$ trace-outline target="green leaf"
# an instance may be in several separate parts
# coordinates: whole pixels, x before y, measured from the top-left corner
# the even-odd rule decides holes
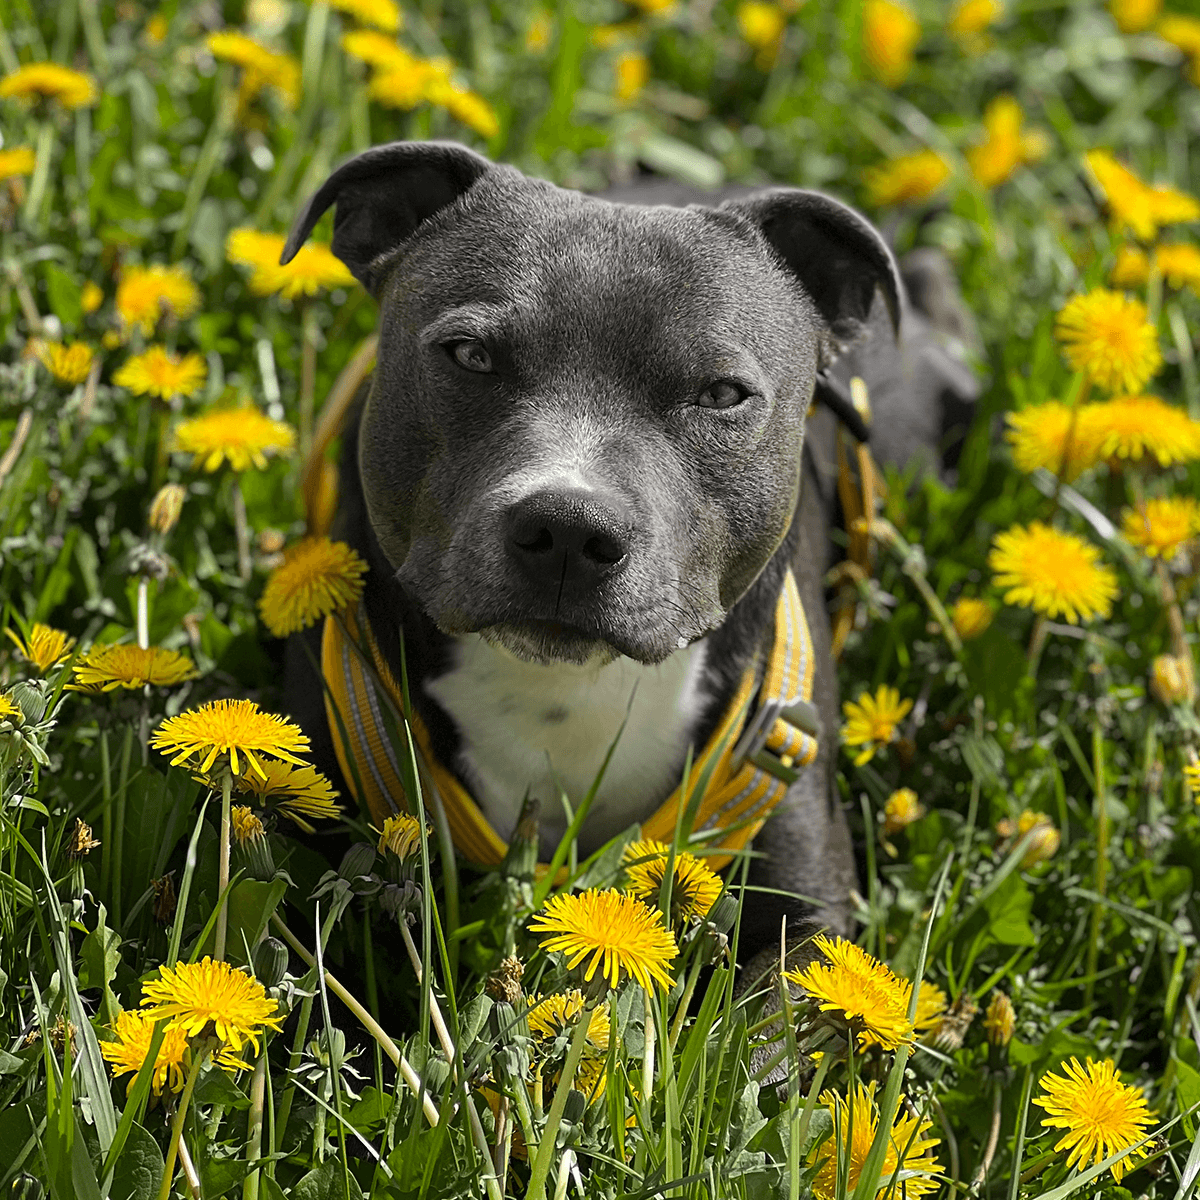
[[[135,1123],[132,1127],[121,1154],[116,1163],[108,1200],[153,1200],[158,1195],[164,1168],[164,1160],[158,1144],[145,1128]]]
[[[1181,1111],[1186,1113],[1200,1103],[1200,1072],[1182,1060],[1176,1059],[1176,1092],[1178,1105]],[[1194,1139],[1196,1135],[1196,1120],[1194,1116],[1184,1115],[1182,1123],[1188,1139]]]
[[[319,1168],[306,1174],[290,1191],[290,1200],[361,1200],[363,1194],[356,1180],[340,1162],[330,1158]]]
[[[1037,939],[1029,923],[1033,902],[1033,895],[1018,874],[1013,873],[984,901],[984,908],[989,917],[988,929],[996,941],[1004,945],[1024,946],[1036,944]]]
[[[227,946],[229,960],[235,963],[246,964],[245,947],[253,948],[257,945],[270,918],[287,890],[288,882],[286,877],[278,876],[271,881],[241,880],[230,889],[228,907]],[[212,952],[216,926],[195,957]]]
[[[72,275],[53,263],[45,263],[45,274],[48,300],[51,309],[66,328],[75,329],[82,320],[81,286]]]
[[[229,1074],[219,1067],[210,1067],[205,1070],[196,1086],[194,1094],[195,1102],[199,1104],[216,1104],[227,1108],[244,1109],[249,1108],[249,1098],[233,1081]]]
[[[81,990],[100,989],[102,994],[101,1013],[104,1023],[112,1023],[120,1006],[109,985],[115,977],[121,960],[119,950],[121,940],[117,933],[107,927],[105,906],[100,904],[95,929],[86,936],[80,948],[80,969],[77,982]]]

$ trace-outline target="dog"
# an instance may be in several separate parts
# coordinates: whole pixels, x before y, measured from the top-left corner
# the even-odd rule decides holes
[[[881,459],[902,462],[917,448],[932,457],[973,400],[974,379],[910,304],[897,263],[880,233],[856,211],[823,193],[780,187],[682,207],[693,195],[591,197],[531,178],[454,143],[383,144],[336,169],[299,214],[282,255],[289,262],[327,209],[336,209],[331,249],[380,304],[377,368],[346,426],[334,536],[349,543],[371,567],[353,630],[377,670],[367,672],[332,620],[313,638],[337,701],[324,703],[310,654],[289,651],[285,695],[327,773],[365,790],[376,823],[398,805],[398,766],[356,722],[378,720],[379,692],[406,673],[425,785],[439,792],[459,849],[472,862],[498,862],[532,799],[543,853],[552,850],[569,826],[562,793],[577,807],[605,768],[577,840],[587,854],[639,822],[647,836],[692,830],[719,866],[753,843],[739,944],[747,954],[778,942],[781,918],[813,917],[838,934],[851,931],[855,857],[832,779],[840,719],[823,582],[831,551],[833,422],[828,411],[809,416],[815,388],[862,376],[872,393],[872,438]],[[675,793],[690,754],[692,790]]]

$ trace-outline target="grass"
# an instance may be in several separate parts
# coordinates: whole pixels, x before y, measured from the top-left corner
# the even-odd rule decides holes
[[[1149,28],[1123,35],[1101,4],[1013,0],[983,34],[950,34],[941,4],[915,4],[922,32],[904,76],[886,86],[863,47],[863,6],[680,4],[656,13],[604,0],[552,9],[479,3],[406,5],[400,41],[422,60],[446,56],[482,104],[432,89],[409,111],[371,100],[369,71],[339,46],[353,19],[320,3],[274,0],[224,4],[13,0],[0,15],[0,71],[47,59],[92,73],[100,91],[94,106],[0,99],[6,148],[31,146],[37,163],[0,183],[0,626],[22,636],[36,620],[93,643],[136,642],[187,652],[199,674],[176,685],[95,694],[66,691],[72,661],[39,673],[3,639],[0,693],[20,710],[0,723],[0,1184],[15,1197],[296,1196],[802,1197],[835,1145],[852,1144],[863,1176],[820,1177],[819,1194],[866,1200],[893,1169],[884,1140],[839,1128],[821,1093],[874,1084],[874,1104],[936,1138],[937,1174],[883,1183],[880,1195],[1192,1197],[1200,1168],[1200,912],[1194,892],[1200,813],[1182,770],[1200,748],[1194,693],[1149,688],[1157,655],[1185,655],[1193,678],[1199,550],[1194,539],[1162,567],[1120,536],[1122,510],[1151,494],[1196,495],[1196,464],[1100,463],[1069,482],[1014,467],[998,414],[1081,393],[1052,332],[1066,298],[1105,283],[1121,242],[1082,163],[1087,149],[1109,148],[1143,176],[1195,192],[1200,99],[1184,56]],[[341,284],[298,299],[255,296],[224,248],[234,227],[286,231],[298,203],[345,153],[398,137],[452,137],[565,186],[600,187],[642,165],[694,184],[782,181],[829,188],[867,207],[900,249],[934,244],[950,255],[980,326],[985,393],[953,487],[892,475],[873,541],[874,578],[848,593],[857,615],[840,667],[845,698],[887,683],[915,705],[874,758],[842,752],[838,782],[864,852],[859,942],[898,974],[942,988],[951,1014],[896,1053],[848,1046],[844,1028],[772,978],[742,989],[721,948],[737,949],[737,863],[722,901],[683,935],[670,992],[625,985],[607,996],[608,1048],[586,1046],[577,1020],[552,1040],[531,1038],[524,998],[570,986],[569,972],[525,928],[548,895],[519,846],[499,873],[457,872],[431,817],[415,867],[372,851],[376,838],[355,812],[337,824],[359,846],[332,871],[323,835],[297,840],[276,813],[257,852],[234,848],[226,921],[230,961],[250,965],[289,1019],[240,1073],[197,1067],[191,1102],[153,1092],[150,1068],[113,1080],[100,1048],[160,964],[198,959],[217,921],[222,797],[146,748],[162,718],[228,695],[277,709],[281,645],[263,630],[254,605],[283,546],[302,535],[298,455],[278,454],[261,470],[202,472],[169,448],[180,420],[244,398],[309,438],[313,411],[375,326],[373,301]],[[1077,626],[1004,603],[986,559],[996,532],[1045,520],[1094,544],[1119,581],[1111,613]],[[1119,1183],[1108,1164],[1075,1170],[1035,1101],[1069,1057],[1112,1062],[1154,1111],[1153,1137]],[[1147,301],[1165,361],[1149,389],[1200,419],[1195,292],[1154,276],[1132,290]],[[1045,150],[986,187],[968,165],[988,102],[1009,92]],[[136,266],[178,263],[199,290],[195,312],[152,318],[147,333],[120,321],[116,288]],[[151,343],[202,356],[206,378],[194,395],[160,401],[115,384],[115,369]],[[950,167],[937,191],[898,205],[873,205],[864,169],[928,147]],[[249,88],[243,67],[213,59],[204,37],[225,24],[265,40],[280,87]],[[34,355],[35,338],[92,346],[96,365],[77,383],[57,380]],[[990,599],[995,616],[987,630],[955,646],[937,619],[963,595]],[[562,846],[574,887],[618,882],[620,843],[588,859]],[[606,1087],[596,1103],[556,1081],[568,1056],[602,1058]],[[179,521],[165,534],[147,523],[151,499],[168,480],[187,488]],[[901,831],[884,831],[884,806],[899,787],[913,788],[925,813]],[[979,1014],[1002,990],[1016,1009],[1011,1042],[989,1041]],[[400,895],[413,920],[407,952],[393,914]],[[176,1127],[181,1169],[163,1179]]]

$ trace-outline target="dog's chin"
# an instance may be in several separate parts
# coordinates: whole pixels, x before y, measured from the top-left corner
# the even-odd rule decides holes
[[[483,627],[477,631],[489,644],[501,648],[521,661],[539,665],[569,664],[579,666],[603,667],[619,657],[622,652],[606,641],[572,627],[548,621],[508,622]]]

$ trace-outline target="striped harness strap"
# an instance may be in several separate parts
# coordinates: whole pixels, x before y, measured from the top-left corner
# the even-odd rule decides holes
[[[750,713],[758,671],[748,670],[722,718],[693,767],[691,779],[708,781],[696,805],[692,835],[717,852],[708,854],[708,864],[718,870],[749,842],[800,773],[818,754],[816,712],[811,702],[813,670],[812,641],[794,577],[789,569],[777,603],[773,644],[765,663],[756,703]],[[357,615],[346,615],[344,626],[331,616],[324,624],[321,664],[327,685],[326,707],[335,748],[347,785],[378,826],[389,816],[408,810],[396,752],[385,730],[378,687],[386,688],[397,710],[403,711],[402,691],[379,651],[361,607]],[[428,732],[416,712],[408,717],[428,803],[441,806],[457,850],[467,861],[487,867],[501,863],[508,848],[458,778],[434,756]],[[642,825],[642,836],[668,842],[674,840],[682,801],[679,787]],[[350,645],[343,628],[355,639],[357,647]]]

